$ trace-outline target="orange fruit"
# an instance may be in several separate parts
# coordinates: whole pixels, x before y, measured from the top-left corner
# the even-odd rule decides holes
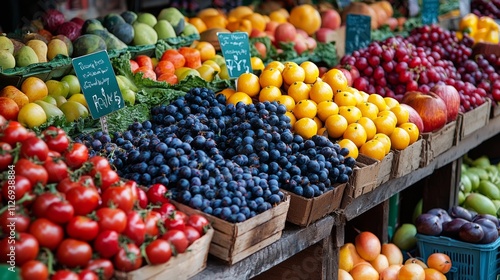
[[[236,90],[242,92],[247,93],[250,97],[257,96],[260,91],[261,87],[259,81],[259,77],[256,75],[252,73],[243,73],[238,77],[236,86]]]
[[[363,102],[356,105],[356,107],[360,109],[362,114],[362,116],[367,117],[373,120],[374,119],[378,116],[379,111],[378,107],[374,104],[369,102]]]
[[[335,103],[337,103],[338,106],[356,106],[357,104],[358,103],[356,98],[353,93],[345,91],[340,91],[342,92],[338,92],[335,94],[333,99]]]
[[[252,25],[252,28],[260,31],[264,31],[266,26],[266,21],[262,14],[257,13],[253,13],[243,17],[243,19],[246,19],[250,21]]]
[[[206,25],[201,18],[197,17],[193,17],[189,19],[189,23],[191,23],[197,29],[199,33],[201,33],[206,30],[207,30],[207,26]]]
[[[38,77],[32,76],[24,80],[21,85],[21,91],[28,97],[29,101],[30,102],[31,102],[45,98],[48,94],[48,88],[44,81]]]
[[[227,99],[227,104],[231,104],[235,105],[239,102],[243,102],[244,104],[248,105],[252,103],[252,100],[250,96],[244,92],[238,91],[234,93]]]
[[[291,23],[297,28],[304,30],[308,35],[313,35],[321,26],[321,17],[319,11],[310,4],[301,4],[303,5],[294,6],[290,12],[288,20]]]
[[[381,95],[377,94],[370,94],[367,101],[372,103],[376,105],[379,109],[379,111],[383,111],[388,109],[388,107],[384,99]]]
[[[396,120],[389,116],[379,116],[373,120],[377,128],[377,133],[382,133],[387,135],[391,135],[394,130],[396,126]]]
[[[376,127],[374,123],[370,118],[366,117],[362,117],[356,122],[359,123],[365,129],[367,136],[367,140],[369,140],[373,138],[375,136],[376,132]]]
[[[377,133],[373,138],[375,140],[377,140],[381,142],[384,146],[385,150],[385,154],[387,154],[390,152],[391,146],[391,141],[389,136],[385,134],[381,133]]]
[[[323,136],[328,137],[327,130],[326,132],[326,127],[322,127],[318,129],[317,135],[319,135]]]
[[[425,280],[445,280],[447,279],[445,275],[443,273],[436,269],[432,268],[424,268],[425,276]]]
[[[288,89],[287,90],[287,94],[292,97],[295,101],[295,102],[299,102],[300,100],[309,99],[309,94],[311,87],[307,84],[304,82],[298,81],[289,85]]]
[[[319,76],[319,70],[318,66],[314,63],[310,61],[303,61],[299,66],[303,68],[305,72],[305,77],[304,82],[310,84],[311,84],[315,82]]]
[[[442,273],[448,273],[452,267],[452,263],[450,258],[447,254],[441,253],[437,253],[437,252],[432,254],[428,257],[426,262],[429,268],[432,268],[437,270]]]
[[[204,21],[208,16],[217,15],[221,14],[220,11],[214,8],[206,8],[199,11],[196,16]]]
[[[398,276],[398,280],[425,280],[425,272],[423,267],[418,264],[414,263],[410,263],[402,266],[399,271]]]
[[[357,158],[359,154],[359,150],[355,143],[351,140],[346,138],[342,139],[338,142],[338,143],[341,148],[347,148],[349,152],[346,157],[351,157],[355,159]]]
[[[312,84],[311,89],[309,93],[311,99],[317,103],[319,103],[323,101],[333,100],[333,95],[334,93],[332,89],[327,83],[323,81],[318,79],[315,83]]]
[[[291,64],[285,67],[282,72],[283,80],[285,83],[289,85],[297,81],[301,81],[303,82],[305,78],[305,70],[299,66]]]
[[[410,141],[410,137],[408,133],[405,129],[400,127],[396,127],[390,136],[392,149],[393,148],[399,150],[405,149],[409,145]]]
[[[323,101],[317,104],[317,116],[318,116],[320,120],[325,121],[329,116],[338,114],[339,108],[337,104],[335,102],[327,100],[328,101]]]
[[[207,16],[203,19],[206,25],[207,29],[218,28],[225,28],[228,22],[228,21],[225,16],[221,14],[216,14],[218,15],[211,15]]]
[[[245,17],[246,16],[253,14],[254,12],[252,8],[248,6],[238,6],[234,8],[233,8],[228,12],[227,17],[230,18],[241,19]]]
[[[339,114],[343,116],[348,122],[349,124],[353,123],[357,121],[362,117],[362,113],[361,112],[357,107],[353,106],[339,106]]]
[[[394,107],[395,106],[400,104],[399,101],[398,102],[395,98],[389,97],[384,97],[384,100],[386,104],[389,108],[389,109]]]
[[[272,11],[269,15],[270,20],[276,22],[280,23],[284,23],[287,22],[288,17],[283,13],[277,10],[273,11]]]
[[[287,95],[281,95],[281,96],[276,99],[276,100],[279,104],[283,104],[286,107],[287,111],[292,111],[296,105],[296,104],[293,98]]]
[[[285,115],[289,117],[291,126],[293,127],[293,126],[297,120],[293,113],[289,111],[285,112]]]
[[[196,49],[200,52],[200,57],[202,62],[207,61],[205,60],[211,59],[216,55],[216,51],[214,46],[211,43],[203,41],[198,41],[200,42],[196,43],[195,48]]]
[[[360,91],[353,87],[349,87],[349,86],[343,91],[348,92],[349,92],[353,94],[357,101],[357,105],[365,101],[364,100],[363,96],[360,92]]]
[[[266,65],[265,70],[270,68],[274,68],[279,69],[277,70],[281,72],[283,71],[285,67],[283,63],[279,61],[275,61],[277,60],[273,61],[272,61]]]
[[[409,112],[406,108],[402,106],[397,105],[391,108],[390,107],[390,111],[394,113],[397,119],[397,124],[398,126],[409,121]]]
[[[251,66],[253,71],[258,70],[262,71],[263,69],[264,71],[265,66],[261,58],[254,56],[252,57],[251,58]]]
[[[326,119],[325,124],[324,124],[327,130],[329,137],[334,138],[340,138],[344,133],[347,128],[348,124],[347,120],[341,115],[332,115]]]
[[[317,116],[312,119],[316,122],[318,128],[324,127],[323,124],[323,123]]]
[[[220,91],[215,95],[222,94],[226,97],[226,100],[233,94],[236,92],[234,89],[230,88],[227,88]]]
[[[372,139],[367,141],[359,148],[359,152],[362,154],[367,156],[378,160],[382,160],[385,156],[385,148],[384,144],[380,141],[376,139]]]
[[[264,68],[259,77],[259,82],[261,87],[271,86],[281,87],[283,82],[282,74],[279,70],[278,68]]]
[[[322,76],[322,80],[329,84],[334,92],[338,92],[343,91],[348,87],[348,84],[347,79],[341,70],[334,68],[333,68],[329,70]]]
[[[308,99],[298,101],[292,111],[297,119],[306,118],[311,118],[311,119],[315,117],[317,113],[317,107],[315,103]]]
[[[278,97],[282,96],[281,91],[278,87],[272,86],[267,86],[263,88],[262,88],[259,94],[259,101],[262,102],[268,101],[271,102],[276,101]]]
[[[304,118],[297,120],[293,126],[293,128],[294,132],[301,136],[305,139],[308,139],[312,137],[317,134],[318,128],[317,124],[313,119],[309,118]]]
[[[396,114],[393,112],[389,110],[385,110],[383,111],[379,111],[379,114],[378,112],[377,117],[387,116],[388,117],[392,118],[396,123],[396,125],[398,120]]]
[[[399,125],[401,126],[398,127],[405,129],[408,133],[410,137],[410,141],[409,145],[413,144],[414,143],[418,140],[419,135],[420,135],[418,127],[413,123],[409,122]]]
[[[357,123],[352,123],[350,124],[349,124],[344,132],[342,137],[348,139],[349,139],[354,142],[355,145],[359,148],[362,144],[366,142],[367,138],[367,136],[366,132],[364,128],[361,124]]]

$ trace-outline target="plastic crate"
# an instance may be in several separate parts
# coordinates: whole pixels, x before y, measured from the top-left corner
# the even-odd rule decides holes
[[[418,249],[422,258],[426,260],[431,253],[438,252],[448,254],[452,262],[452,268],[447,275],[447,279],[460,280],[476,280],[480,279],[489,280],[496,280],[500,273],[500,238],[494,242],[489,244],[477,244],[469,243],[442,236],[437,237],[418,234],[416,236]]]

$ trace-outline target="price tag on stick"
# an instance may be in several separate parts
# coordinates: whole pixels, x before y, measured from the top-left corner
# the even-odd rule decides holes
[[[231,33],[225,32],[219,32],[217,34],[223,56],[224,56],[228,73],[231,78],[237,78],[242,74],[252,72],[249,39],[247,32],[235,32]]]
[[[371,17],[364,15],[352,14],[348,14],[346,20],[346,30],[345,53],[350,54],[354,51],[368,46],[371,41]]]
[[[102,127],[107,130],[106,120],[102,118],[106,115],[124,107],[125,106],[123,98],[117,82],[116,77],[107,52],[104,50],[98,52],[75,58],[72,61],[74,69],[80,83],[81,89],[87,103],[91,116],[95,119],[100,118]]]

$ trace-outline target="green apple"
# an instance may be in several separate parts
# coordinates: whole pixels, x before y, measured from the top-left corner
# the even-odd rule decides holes
[[[177,36],[174,29],[170,23],[166,20],[159,20],[153,27],[156,32],[158,36],[158,39],[162,39],[173,38],[177,37]]]
[[[133,44],[137,46],[144,45],[149,45],[156,44],[156,43],[158,39],[158,35],[154,29],[150,26],[147,24],[139,22],[136,21],[133,25],[134,29],[134,33]]]
[[[157,19],[153,14],[146,12],[138,14],[136,21],[137,22],[144,23],[152,27],[157,23]]]
[[[69,74],[65,76],[60,80],[66,82],[69,86],[69,93],[67,96],[63,96],[66,97],[66,98],[74,94],[82,92],[81,91],[80,83],[76,75],[70,74]]]

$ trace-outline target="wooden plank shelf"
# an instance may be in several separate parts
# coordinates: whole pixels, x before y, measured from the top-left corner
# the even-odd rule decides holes
[[[209,255],[206,269],[189,279],[193,280],[210,279],[226,280],[248,279],[252,278],[286,260],[309,247],[329,237],[332,231],[334,220],[332,216],[327,216],[306,227],[300,227],[287,223],[280,239],[268,246],[233,265],[229,266],[214,257]]]

